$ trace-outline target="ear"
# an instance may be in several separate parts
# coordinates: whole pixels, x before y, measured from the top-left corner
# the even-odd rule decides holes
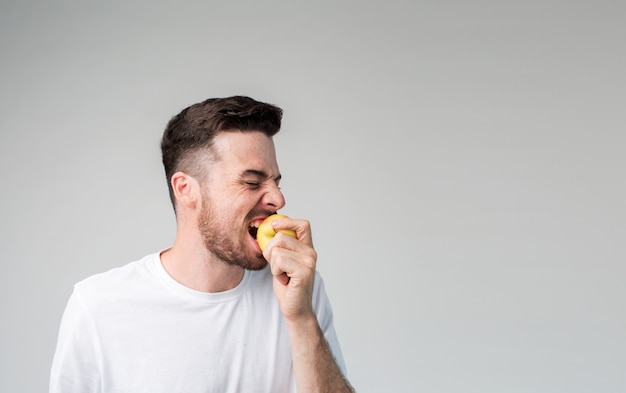
[[[170,179],[176,202],[179,206],[194,209],[199,206],[200,196],[200,187],[198,181],[191,176],[183,172],[175,172]]]

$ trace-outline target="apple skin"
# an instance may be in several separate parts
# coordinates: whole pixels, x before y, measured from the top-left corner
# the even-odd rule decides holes
[[[279,214],[274,214],[269,216],[259,225],[256,237],[258,243],[262,251],[264,251],[267,245],[272,239],[276,234],[277,232],[271,224],[271,222],[277,219],[288,218],[287,216]],[[283,229],[277,230],[294,238],[297,238],[295,231],[291,230]]]

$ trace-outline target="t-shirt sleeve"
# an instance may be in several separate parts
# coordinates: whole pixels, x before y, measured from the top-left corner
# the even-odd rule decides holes
[[[322,330],[337,364],[345,378],[347,378],[347,371],[337,334],[334,327],[334,317],[330,301],[326,292],[324,282],[320,274],[316,272],[316,283],[314,293],[313,304],[318,320],[319,325]]]
[[[98,393],[102,391],[101,376],[101,356],[99,341],[93,321],[89,315],[88,310],[81,298],[79,293],[75,288],[68,301],[60,325],[56,349],[51,367],[49,393]]]

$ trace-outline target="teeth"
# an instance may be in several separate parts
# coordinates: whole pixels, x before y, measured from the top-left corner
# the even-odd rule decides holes
[[[250,227],[257,228],[258,228],[259,225],[258,222],[252,222],[251,224],[250,222]]]

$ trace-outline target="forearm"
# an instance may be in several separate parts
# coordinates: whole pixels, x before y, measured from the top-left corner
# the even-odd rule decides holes
[[[288,322],[288,328],[291,342],[293,362],[298,393],[321,392],[355,392],[346,379],[345,379],[334,358],[330,348],[317,321],[314,314],[297,322]]]

